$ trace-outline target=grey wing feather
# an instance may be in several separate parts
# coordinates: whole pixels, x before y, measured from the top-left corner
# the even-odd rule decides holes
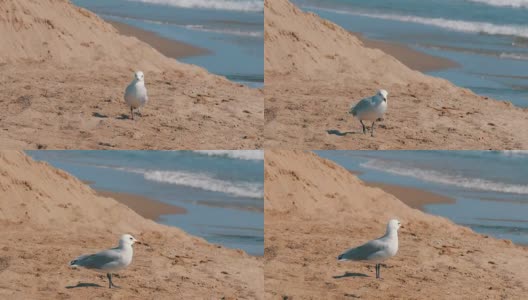
[[[350,113],[354,116],[356,116],[360,110],[361,111],[368,110],[373,105],[372,101],[372,97],[368,97],[370,98],[365,98],[359,101],[355,106],[351,108]]]
[[[70,265],[81,266],[90,269],[97,269],[101,268],[105,265],[119,260],[120,256],[118,252],[112,249],[110,250],[106,250],[95,254],[87,255],[83,255],[78,257],[70,263]]]
[[[364,260],[368,260],[370,256],[376,253],[385,249],[386,245],[378,240],[374,240],[366,243],[358,247],[349,249],[343,253],[337,258],[340,260],[355,260],[359,261]]]

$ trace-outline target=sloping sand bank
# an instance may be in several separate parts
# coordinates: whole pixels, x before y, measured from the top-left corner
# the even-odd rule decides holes
[[[528,264],[528,249],[513,244],[509,241],[495,239],[478,234],[465,227],[456,225],[444,218],[429,215],[407,206],[397,198],[378,188],[369,187],[347,170],[310,152],[294,151],[267,151],[265,159],[265,227],[265,287],[267,299],[332,299],[493,299],[522,299],[528,291],[528,269],[519,267]],[[374,265],[352,262],[338,263],[336,257],[344,250],[383,235],[387,221],[396,216],[404,225],[399,234],[400,248],[398,255],[386,262],[387,267],[381,269],[382,280],[375,280]]]
[[[508,102],[497,101],[476,95],[469,90],[457,87],[446,80],[431,77],[412,70],[381,50],[366,47],[359,39],[337,25],[310,13],[305,13],[286,0],[265,0],[265,127],[266,147],[306,149],[515,149],[528,148],[528,109],[517,108]],[[389,108],[384,121],[379,123],[376,137],[362,134],[359,122],[347,114],[351,104],[357,103],[361,98],[374,95],[380,87],[389,91]]]
[[[21,299],[172,299],[176,298],[187,299],[263,299],[263,260],[249,256],[242,251],[229,249],[208,243],[202,239],[191,236],[176,228],[157,224],[140,216],[127,207],[110,198],[98,196],[96,192],[72,176],[45,163],[35,162],[23,153],[3,150],[0,154],[0,224],[2,239],[0,250],[0,298]],[[70,260],[79,255],[115,246],[119,237],[122,233],[129,233],[148,245],[134,245],[134,259],[129,268],[119,273],[114,282],[122,289],[108,289],[106,276],[88,270],[72,269],[68,266]]]
[[[164,56],[150,46],[133,37],[121,36],[115,28],[87,10],[79,8],[64,0],[7,0],[0,2],[0,91],[0,142],[5,148],[26,149],[42,148],[53,149],[73,148],[92,149],[124,148],[131,149],[249,149],[261,147],[263,124],[263,94],[261,90],[252,89],[230,82],[224,78],[210,74],[205,70],[192,65],[183,64]],[[124,90],[133,78],[135,70],[144,70],[150,101],[142,111],[142,116],[133,121],[127,118],[129,111],[123,100]]]

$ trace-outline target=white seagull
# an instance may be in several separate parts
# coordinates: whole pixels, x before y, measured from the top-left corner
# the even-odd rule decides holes
[[[107,277],[109,281],[109,288],[118,287],[112,283],[112,272],[117,272],[127,267],[132,262],[133,254],[133,250],[132,245],[137,242],[139,243],[134,237],[129,234],[123,234],[119,241],[119,246],[111,249],[106,250],[93,254],[81,255],[70,262],[70,266],[76,267],[78,266],[94,270],[98,272],[107,273]]]
[[[366,127],[363,122],[363,120],[372,121],[371,132],[371,136],[374,136],[374,131],[375,123],[378,119],[382,118],[387,109],[388,104],[387,103],[388,92],[386,90],[380,89],[376,95],[371,97],[360,100],[355,106],[351,107],[349,113],[360,120],[360,122],[363,128],[363,133],[366,134]]]
[[[134,115],[133,110],[138,109],[146,104],[148,101],[147,89],[146,89],[144,81],[144,75],[142,71],[135,72],[135,77],[132,81],[127,87],[125,91],[125,95],[124,97],[126,104],[130,107],[131,115],[131,119],[134,120]]]
[[[339,261],[367,261],[376,263],[376,278],[380,278],[380,274],[381,262],[393,256],[395,256],[398,250],[398,230],[401,226],[401,223],[397,219],[392,219],[388,222],[385,235],[375,240],[372,240],[358,247],[349,249],[337,257]]]

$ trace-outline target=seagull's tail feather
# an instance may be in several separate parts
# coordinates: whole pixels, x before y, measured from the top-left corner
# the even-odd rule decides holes
[[[337,257],[338,261],[345,261],[349,259],[344,258],[344,254],[345,253],[341,254]]]

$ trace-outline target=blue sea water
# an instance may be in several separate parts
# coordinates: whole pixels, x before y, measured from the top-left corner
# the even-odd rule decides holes
[[[264,247],[264,234],[263,193],[264,183],[262,151],[207,151],[203,152],[181,151],[27,151],[34,159],[47,162],[56,167],[64,170],[80,179],[88,182],[96,189],[136,194],[185,208],[188,213],[177,215],[163,215],[158,222],[166,225],[179,227],[191,234],[202,237],[213,243],[221,244],[227,247],[241,249],[253,255],[263,255]]]
[[[460,64],[458,68],[429,72],[429,74],[447,79],[458,85],[471,89],[478,94],[492,97],[501,100],[507,100],[520,107],[528,107],[528,41],[528,0],[292,0],[303,9],[313,12],[340,25],[349,31],[362,33],[368,38],[402,43],[426,53],[450,59]]]
[[[224,76],[231,80],[245,84],[252,87],[262,87],[264,80],[264,67],[263,58],[264,54],[263,27],[263,0],[73,0],[74,4],[89,9],[105,19],[124,23],[157,33],[161,36],[179,41],[210,50],[210,54],[179,59],[180,61],[201,66],[213,73]]]
[[[454,204],[432,204],[425,207],[425,212],[446,217],[459,224],[467,226],[478,232],[504,239],[508,239],[519,244],[528,245],[528,151],[362,151],[316,151],[321,156],[331,160],[350,170],[359,171],[361,180],[418,188],[456,199]]]

